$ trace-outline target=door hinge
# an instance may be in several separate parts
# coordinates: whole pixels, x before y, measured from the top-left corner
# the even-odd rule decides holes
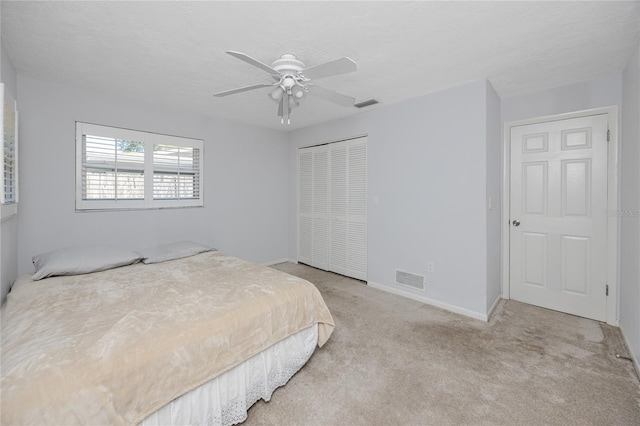
[[[609,294],[609,287],[607,283],[606,288],[606,296],[610,295]]]
[[[607,133],[607,142],[610,142],[610,131],[608,128]]]

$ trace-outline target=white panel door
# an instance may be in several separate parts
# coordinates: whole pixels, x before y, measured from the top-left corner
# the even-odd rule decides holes
[[[510,261],[510,298],[523,302],[601,321],[606,321],[607,201],[607,114],[515,127],[511,128]]]

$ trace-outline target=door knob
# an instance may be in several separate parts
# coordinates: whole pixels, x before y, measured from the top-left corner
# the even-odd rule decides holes
[[[518,220],[513,220],[512,224],[514,225],[512,226],[516,226],[516,227],[520,225],[520,221]]]

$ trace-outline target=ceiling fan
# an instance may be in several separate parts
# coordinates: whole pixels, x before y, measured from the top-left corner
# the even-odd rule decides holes
[[[269,73],[274,78],[274,83],[262,83],[216,93],[213,96],[221,97],[265,87],[273,87],[267,96],[278,103],[278,114],[283,124],[285,117],[290,125],[290,116],[292,108],[296,107],[309,93],[346,107],[354,106],[355,99],[317,85],[310,81],[322,78],[356,71],[356,64],[352,59],[345,57],[322,64],[306,68],[304,63],[291,54],[284,54],[269,66],[243,53],[228,50],[226,53],[263,70]]]

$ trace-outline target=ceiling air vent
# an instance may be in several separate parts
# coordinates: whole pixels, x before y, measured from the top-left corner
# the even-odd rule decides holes
[[[425,285],[425,281],[424,276],[419,275],[406,272],[396,269],[395,272],[395,283],[419,289],[424,291]]]
[[[358,108],[362,108],[373,105],[377,104],[380,102],[377,100],[372,98],[372,99],[367,100],[359,102],[354,104],[354,106]]]

